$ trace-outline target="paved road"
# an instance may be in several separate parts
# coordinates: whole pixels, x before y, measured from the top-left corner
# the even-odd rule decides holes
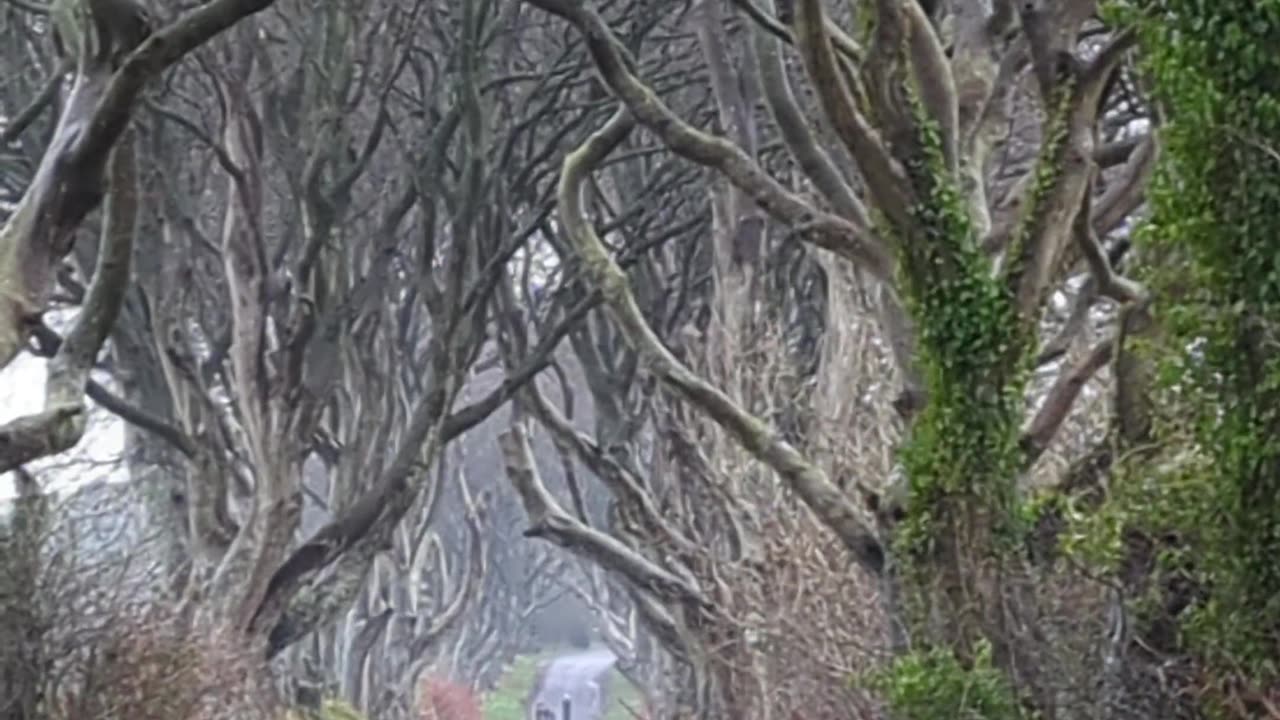
[[[600,681],[616,661],[616,656],[604,649],[562,656],[552,661],[548,668],[528,710],[528,719],[535,720],[535,710],[539,705],[554,710],[556,720],[561,720],[562,701],[567,694],[571,698],[572,720],[599,720],[603,713],[603,696]]]

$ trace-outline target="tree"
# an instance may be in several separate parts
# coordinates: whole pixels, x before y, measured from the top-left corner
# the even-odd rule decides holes
[[[57,351],[44,413],[8,424],[0,433],[0,467],[7,471],[30,460],[71,448],[84,430],[83,393],[87,372],[112,325],[127,281],[136,208],[132,145],[127,141],[117,153],[138,97],[148,80],[236,22],[271,5],[269,0],[228,0],[206,4],[147,37],[115,31],[117,18],[105,15],[132,3],[59,3],[65,50],[76,52],[74,83],[47,149],[20,201],[0,232],[0,368],[9,364],[38,326],[49,298],[57,265],[73,248],[75,228],[98,206],[111,183],[113,212],[105,226],[100,258],[102,263],[78,325]],[[18,113],[17,123],[6,128],[6,143],[50,101],[52,93],[42,93],[29,111]],[[65,66],[57,65],[52,75],[61,76]]]
[[[777,18],[748,6],[757,45],[762,67],[777,67],[769,51],[780,41],[795,48],[827,124],[858,172],[846,175],[778,72],[762,73],[764,99],[805,183],[798,193],[767,172],[732,117],[734,102],[720,102],[726,137],[703,131],[676,113],[642,80],[635,42],[623,42],[597,10],[571,0],[532,0],[531,4],[578,28],[596,67],[620,103],[616,115],[565,161],[559,192],[559,217],[565,240],[603,294],[618,332],[669,395],[705,414],[776,475],[842,541],[852,560],[880,582],[893,624],[905,630],[885,693],[905,716],[928,717],[924,698],[911,695],[912,668],[931,667],[936,689],[971,687],[963,679],[949,685],[942,671],[970,675],[988,691],[991,706],[1012,714],[1029,705],[1049,718],[1066,711],[1042,624],[1047,621],[1026,555],[1022,480],[1047,450],[1087,381],[1111,356],[1109,337],[1057,370],[1058,379],[1030,405],[1028,379],[1035,368],[1060,359],[1084,323],[1067,328],[1062,339],[1039,346],[1044,308],[1058,289],[1085,269],[1089,286],[1076,294],[1084,313],[1099,297],[1126,306],[1145,303],[1147,291],[1114,269],[1128,243],[1104,241],[1139,204],[1153,157],[1153,140],[1124,134],[1134,110],[1116,90],[1135,35],[1097,23],[1091,3],[1035,3],[955,4],[953,13],[930,17],[917,3],[869,2],[855,5],[856,33],[844,33],[818,1],[779,4]],[[870,482],[854,476],[839,485],[790,438],[756,418],[745,402],[693,372],[641,301],[587,218],[583,189],[593,170],[639,125],[678,156],[716,171],[778,224],[874,281],[884,290],[878,313],[904,389],[897,405],[908,427],[901,453],[906,507],[897,507]],[[718,607],[689,579],[647,567],[629,577],[664,608],[671,632],[711,623]],[[513,481],[520,486],[536,528],[574,546],[587,544],[537,491],[517,428],[507,443]],[[1009,179],[992,174],[997,154],[1031,156]],[[937,706],[953,709],[963,699],[943,693]],[[608,543],[599,539],[581,552],[605,554]],[[1076,491],[1065,472],[1054,482],[1064,491]],[[1016,139],[1001,146],[1001,133],[1012,124]],[[626,575],[623,554],[613,555],[613,568]],[[615,486],[621,498],[631,491],[622,477]],[[631,493],[638,514],[648,501]]]
[[[494,529],[523,508],[525,531],[577,556],[565,586],[596,609],[604,637],[662,717],[869,717],[880,700],[898,717],[1197,717],[1191,687],[1241,718],[1274,713],[1274,424],[1271,375],[1275,101],[1265,41],[1280,24],[1273,3],[1133,2],[1104,17],[1095,1],[886,0],[589,4],[581,0],[285,6],[234,25],[232,42],[197,49],[210,36],[270,4],[216,0],[151,32],[126,0],[54,7],[61,49],[74,51],[74,83],[45,144],[37,131],[72,65],[44,60],[47,76],[19,79],[25,105],[5,96],[3,193],[23,193],[0,231],[0,367],[29,342],[52,360],[46,412],[0,428],[0,470],[66,450],[82,435],[87,394],[141,431],[130,442],[170,468],[150,481],[152,518],[174,540],[170,586],[194,622],[231,625],[250,648],[341,694],[372,716],[408,716],[423,671],[482,686],[525,639],[517,628],[557,584],[539,573],[563,560]],[[33,60],[50,28],[38,7],[6,3],[3,19],[26,27],[3,53]],[[37,321],[58,286],[81,310],[64,338]],[[122,397],[88,379],[107,338]],[[72,240],[110,185],[97,246]],[[510,494],[499,496],[487,450],[497,426]],[[143,97],[143,82],[172,66],[164,85]],[[1148,189],[1161,144],[1168,159]]]
[[[100,337],[85,351],[89,368],[109,330],[119,395],[79,376],[64,391],[83,409],[83,392],[130,423],[137,470],[146,470],[152,520],[175,540],[169,563],[174,594],[197,616],[225,619],[273,658],[314,633],[314,644],[288,658],[292,664],[348,652],[319,669],[324,682],[341,688],[362,706],[387,702],[408,713],[416,678],[469,603],[484,604],[487,525],[491,481],[471,479],[445,510],[462,509],[471,520],[434,524],[458,471],[443,459],[444,446],[486,418],[544,366],[561,338],[599,300],[560,292],[549,282],[542,310],[556,317],[546,336],[511,371],[454,407],[473,373],[498,346],[491,327],[504,264],[545,227],[554,203],[555,152],[578,139],[608,101],[566,107],[557,101],[582,84],[571,62],[546,77],[527,70],[546,55],[495,31],[525,14],[479,2],[456,8],[391,1],[362,7],[282,8],[237,26],[232,42],[200,52],[139,103],[140,180],[138,273],[127,286],[128,268],[95,276],[111,280],[121,321],[113,324],[82,308],[80,315]],[[38,352],[53,355],[72,342],[41,328]],[[36,21],[21,35],[36,58],[47,27]],[[6,128],[32,154],[40,136]],[[12,461],[19,463],[62,448],[48,443]],[[675,174],[645,192],[659,193],[688,176]],[[394,633],[396,652],[369,654],[387,640]],[[57,282],[75,288],[77,272],[62,271]],[[577,282],[572,271],[554,278],[567,287]],[[306,511],[324,519],[302,530]],[[360,644],[338,643],[349,632],[361,636]]]
[[[1129,415],[1126,459],[1113,472],[1124,483],[1097,523],[1103,546],[1124,544],[1123,559],[1146,572],[1129,574],[1133,592],[1148,602],[1134,635],[1182,671],[1173,677],[1221,717],[1280,717],[1280,686],[1275,669],[1277,629],[1275,565],[1277,515],[1273,498],[1277,476],[1275,359],[1267,348],[1275,332],[1277,245],[1270,230],[1280,178],[1280,156],[1268,141],[1280,126],[1276,111],[1275,58],[1258,50],[1280,34],[1280,7],[1273,3],[1226,3],[1204,6],[1180,1],[1120,4],[1119,15],[1139,29],[1146,73],[1167,119],[1161,131],[1163,161],[1151,191],[1152,219],[1135,238],[1145,276],[1161,302],[1158,316],[1135,327],[1125,349],[1134,368]]]

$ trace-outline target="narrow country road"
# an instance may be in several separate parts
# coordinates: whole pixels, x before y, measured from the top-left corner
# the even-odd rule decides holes
[[[535,712],[540,706],[553,711],[556,720],[562,720],[562,704],[566,694],[571,700],[572,720],[600,720],[603,713],[603,696],[600,681],[616,661],[616,657],[610,652],[602,649],[558,657],[548,666],[527,713],[528,720],[535,720]]]

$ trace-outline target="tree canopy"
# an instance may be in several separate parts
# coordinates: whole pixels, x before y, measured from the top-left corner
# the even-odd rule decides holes
[[[138,0],[8,0],[0,6],[0,63],[17,70],[0,87],[0,371],[24,354],[47,359],[42,409],[0,423],[0,465],[19,487],[0,560],[0,609],[45,628],[0,655],[0,689],[38,678],[0,717],[54,717],[88,694],[96,656],[59,651],[57,627],[93,616],[160,624],[156,648],[190,634],[192,653],[269,666],[289,702],[398,718],[433,710],[432,688],[489,687],[538,641],[535,621],[567,598],[589,614],[566,631],[578,643],[590,627],[660,718],[1280,718],[1280,367],[1275,345],[1280,319],[1280,3],[1276,0],[853,0],[561,0],[323,3],[224,0],[150,8]],[[112,563],[146,557],[146,612],[120,599],[75,611],[20,590],[98,571],[57,564],[76,513],[53,511],[50,480],[103,411],[123,424],[130,511],[158,542],[120,541]]]

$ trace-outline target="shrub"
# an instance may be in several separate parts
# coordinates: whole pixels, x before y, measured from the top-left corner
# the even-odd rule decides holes
[[[278,715],[260,651],[254,649],[242,634],[228,628],[193,623],[176,612],[173,601],[156,594],[157,576],[148,572],[154,554],[145,546],[93,527],[105,521],[117,531],[122,508],[97,504],[53,508],[54,498],[32,494],[14,505],[0,532],[0,715],[38,720],[231,720],[264,720]]]
[[[92,720],[127,717],[133,720],[206,720],[268,718],[275,715],[270,689],[265,683],[256,654],[251,654],[242,639],[228,631],[214,628],[192,630],[166,609],[154,607],[116,616],[107,631],[87,650],[65,668],[68,672],[47,715],[50,720]]]
[[[910,653],[896,659],[890,667],[870,678],[870,685],[882,693],[895,716],[909,720],[1022,720],[1024,714],[1002,673],[991,665],[989,646],[983,644],[972,668],[963,666],[951,652],[941,649]]]
[[[439,677],[426,677],[422,683],[419,699],[420,707],[420,717],[424,720],[482,720],[481,707],[473,691],[466,686]]]

